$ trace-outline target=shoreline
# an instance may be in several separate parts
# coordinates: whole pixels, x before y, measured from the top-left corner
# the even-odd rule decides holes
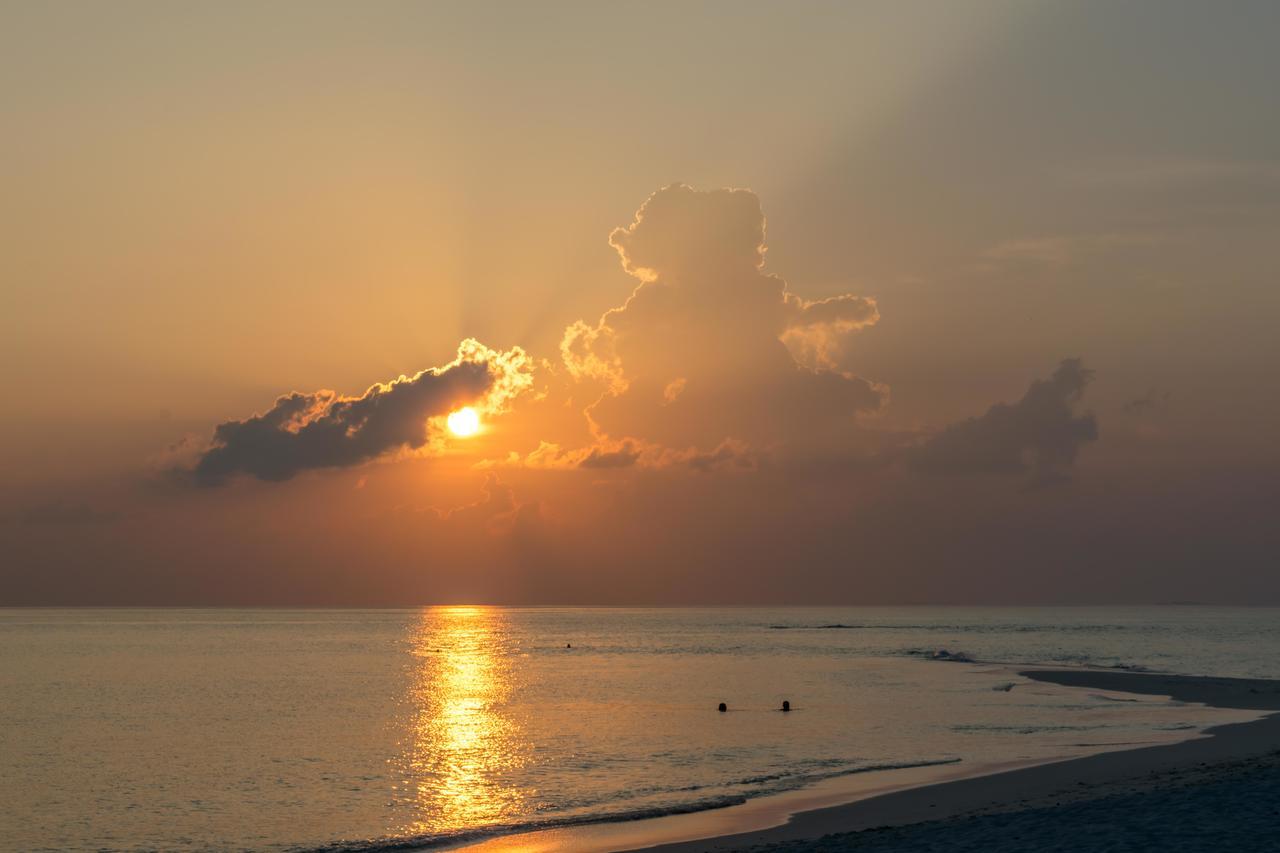
[[[943,770],[933,767],[885,771],[874,784],[855,789],[819,785],[700,814],[700,825],[693,829],[688,815],[516,834],[462,845],[462,849],[484,851],[610,850],[631,853],[699,853],[715,851],[819,849],[823,837],[945,822],[961,817],[1007,813],[1047,807],[1051,811],[1068,804],[1151,787],[1194,771],[1211,774],[1228,764],[1246,762],[1280,751],[1280,681],[1074,669],[1029,668],[1012,670],[1020,677],[1068,688],[1156,696],[1228,710],[1261,712],[1261,718],[1209,727],[1184,740],[1094,753],[1082,756]]]
[[[1067,687],[1160,696],[1226,709],[1271,712],[1257,720],[1210,727],[1196,737],[1175,743],[1106,752],[997,773],[909,788],[844,804],[792,814],[786,822],[772,828],[632,849],[654,853],[694,853],[738,850],[767,845],[807,847],[826,836],[943,821],[965,816],[1061,806],[1123,792],[1140,793],[1195,769],[1206,774],[1233,764],[1253,768],[1252,762],[1280,751],[1280,681],[1087,670],[1026,669],[1017,672],[1023,677]]]

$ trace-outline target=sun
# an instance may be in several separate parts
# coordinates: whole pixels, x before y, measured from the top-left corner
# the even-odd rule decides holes
[[[476,434],[480,428],[480,421],[478,413],[471,407],[464,407],[451,413],[447,417],[447,427],[455,435],[461,437],[468,437]]]

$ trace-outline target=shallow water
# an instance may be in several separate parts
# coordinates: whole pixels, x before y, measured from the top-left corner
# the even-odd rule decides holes
[[[984,660],[1149,668],[1180,673],[1280,677],[1280,610],[1173,608],[976,609],[952,608],[723,609],[461,608],[363,611],[247,610],[0,610],[0,844],[8,849],[275,850],[377,846],[412,839],[428,844],[514,830],[696,810],[789,790],[831,777],[911,764],[1019,761],[1096,751],[1099,744],[1145,743],[1180,737],[1220,718],[1210,709],[1154,699],[1137,701],[1025,682],[1001,667],[935,662],[928,657],[939,648]],[[795,711],[775,711],[786,698]]]

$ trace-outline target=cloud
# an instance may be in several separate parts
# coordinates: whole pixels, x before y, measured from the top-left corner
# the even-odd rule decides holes
[[[1146,221],[1178,227],[1210,224],[1215,222],[1247,220],[1274,222],[1280,210],[1280,161],[1272,160],[1175,158],[1159,157],[1135,159],[1108,159],[1083,164],[1063,174],[1069,187],[1083,189],[1091,193],[1107,193],[1121,205],[1142,204],[1150,208]]]
[[[606,449],[598,446],[590,448],[588,453],[577,462],[577,467],[592,469],[602,469],[631,467],[639,460],[641,453],[634,442],[624,441],[615,449]]]
[[[953,424],[911,452],[910,459],[915,468],[934,473],[975,473],[1018,474],[1031,471],[1033,485],[1043,485],[1063,480],[1082,446],[1098,438],[1097,422],[1091,413],[1076,415],[1075,409],[1093,375],[1079,359],[1064,359],[1049,380],[1034,380],[1021,400],[1013,404],[1001,403],[991,406],[984,415]]]
[[[575,469],[600,470],[633,468],[664,469],[683,467],[704,473],[720,469],[754,469],[759,465],[761,454],[753,451],[745,442],[729,438],[708,452],[694,447],[677,450],[631,438],[616,440],[605,439],[596,444],[574,449],[565,449],[554,443],[544,441],[534,450],[522,456],[514,451],[502,462],[488,461],[477,466],[481,468],[493,467],[498,465],[548,470],[571,470]]]
[[[460,344],[456,359],[447,365],[372,386],[360,397],[343,397],[328,389],[307,394],[296,392],[280,397],[268,412],[217,426],[210,446],[201,453],[192,471],[198,484],[218,485],[234,474],[243,473],[268,481],[288,480],[303,470],[355,465],[396,450],[421,448],[428,440],[428,420],[466,404],[477,405],[491,415],[505,410],[512,399],[531,385],[532,360],[518,347],[506,352],[492,350],[470,338]]]
[[[1184,158],[1149,158],[1140,160],[1114,160],[1094,163],[1085,168],[1078,168],[1067,173],[1066,178],[1087,185],[1117,186],[1126,189],[1198,188],[1207,186],[1266,187],[1280,190],[1280,163],[1260,160],[1223,160]]]
[[[1004,267],[1023,268],[1033,266],[1064,268],[1118,251],[1155,247],[1167,240],[1167,235],[1151,230],[1130,230],[1106,233],[1042,236],[1003,241],[984,250],[979,257],[978,270],[989,271]]]
[[[641,207],[630,225],[614,230],[609,241],[619,253],[624,269],[641,281],[624,305],[607,311],[595,325],[580,321],[566,328],[560,351],[569,376],[577,382],[599,382],[600,396],[586,411],[598,439],[629,440],[675,448],[718,447],[730,437],[759,446],[801,441],[827,429],[849,430],[857,414],[878,410],[888,390],[845,369],[844,343],[853,332],[873,325],[880,317],[874,300],[847,294],[811,301],[791,294],[782,278],[762,272],[765,255],[765,220],[757,196],[750,191],[725,189],[702,192],[677,183],[655,192]]]
[[[481,490],[481,496],[477,501],[447,510],[429,509],[437,520],[469,529],[482,530],[490,535],[500,536],[509,534],[520,525],[532,523],[540,517],[541,509],[539,502],[517,502],[513,489],[501,481],[496,473],[488,472],[485,477]]]
[[[881,318],[875,300],[846,294],[815,301],[806,301],[788,293],[785,302],[789,315],[787,327],[781,338],[798,362],[816,369],[837,370],[844,359],[843,345],[851,333],[875,324]]]
[[[615,441],[605,439],[599,443],[580,448],[566,449],[553,442],[541,441],[538,447],[524,455],[512,450],[504,460],[487,460],[476,465],[481,469],[499,466],[549,470],[600,469],[618,469],[634,467],[641,462],[645,449],[638,440],[630,439]]]
[[[728,439],[719,446],[708,452],[689,452],[680,460],[694,470],[703,473],[707,473],[723,468],[755,469],[760,463],[760,454],[753,453],[745,443],[732,439]]]

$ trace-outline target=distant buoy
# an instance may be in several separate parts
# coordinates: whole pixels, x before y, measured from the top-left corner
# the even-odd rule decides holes
[[[785,712],[789,712],[791,709],[789,701],[785,700],[782,703],[781,711]]]
[[[718,704],[718,712],[727,712],[727,707],[726,703],[722,702]]]

